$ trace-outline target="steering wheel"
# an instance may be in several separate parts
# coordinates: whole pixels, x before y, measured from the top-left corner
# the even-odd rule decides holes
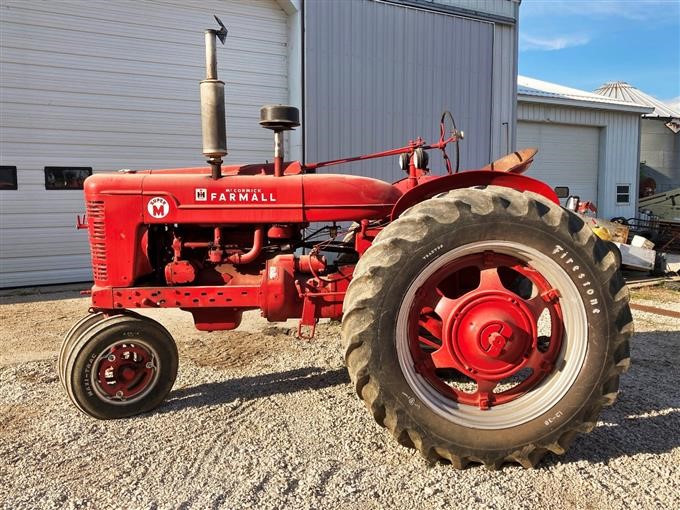
[[[439,144],[444,144],[444,142],[452,136],[456,136],[455,143],[455,172],[453,172],[451,162],[446,151],[446,145],[442,145],[440,149],[445,162],[448,174],[457,173],[459,172],[460,160],[459,135],[453,115],[450,111],[443,111],[440,122],[440,135]],[[450,119],[451,126],[451,130],[447,132],[446,119]],[[450,133],[448,138],[446,133]]]

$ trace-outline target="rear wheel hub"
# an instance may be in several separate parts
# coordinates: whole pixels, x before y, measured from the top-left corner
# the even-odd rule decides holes
[[[440,310],[448,319],[444,329],[443,343],[446,347],[442,352],[457,359],[467,371],[478,376],[499,380],[511,375],[522,367],[526,360],[525,356],[531,347],[536,331],[529,311],[509,292],[497,291],[472,291],[455,310]]]
[[[517,399],[539,384],[551,372],[560,349],[562,338],[561,309],[558,301],[559,293],[536,271],[525,262],[513,256],[486,251],[454,260],[430,276],[418,290],[412,312],[410,348],[416,370],[441,394],[459,403],[478,406],[483,410]],[[539,335],[539,321],[544,314],[550,326],[547,335]]]

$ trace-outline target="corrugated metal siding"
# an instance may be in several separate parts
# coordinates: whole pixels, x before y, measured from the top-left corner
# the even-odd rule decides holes
[[[421,0],[421,1],[458,7],[473,11],[499,16],[516,19],[518,15],[519,2],[512,0]]]
[[[416,9],[366,0],[339,2],[308,1],[305,5],[305,146],[307,162],[376,151],[402,145],[419,135],[429,140],[437,140],[439,116],[445,108],[454,112],[459,129],[465,130],[466,138],[461,142],[462,168],[479,166],[489,162],[490,150],[493,44],[493,24]],[[344,166],[342,172],[359,173],[391,181],[403,177],[394,158]],[[440,155],[433,152],[432,169],[442,169]]]
[[[657,184],[657,192],[667,191],[675,188],[680,187],[680,134],[674,133],[666,127],[663,120],[644,118],[641,123],[641,151],[640,158],[643,163],[642,172],[648,177],[654,178]]]
[[[518,62],[517,57],[518,53],[517,30],[515,26],[495,24],[494,31],[493,76],[493,88],[491,134],[492,142],[491,161],[511,152],[515,144],[516,132],[517,104],[516,99]]]
[[[0,191],[0,286],[17,286],[90,279],[89,260],[86,233],[74,231],[75,214],[83,212],[82,191],[45,191],[43,166],[92,166],[96,172],[111,169],[202,165],[198,92],[198,82],[204,75],[203,29],[215,25],[211,14],[218,13],[230,30],[225,48],[218,48],[219,76],[227,83],[228,163],[271,159],[271,134],[258,126],[259,107],[266,103],[287,103],[287,17],[274,0],[167,0],[151,2],[118,1],[114,2],[61,1],[39,2],[1,0],[0,37],[0,164],[18,166],[18,191]]]
[[[516,134],[516,107],[518,64],[518,33],[516,24],[494,23],[492,102],[491,141],[491,161],[510,153],[515,144]],[[517,21],[519,14],[520,0],[419,0],[433,4],[433,9],[440,5],[464,9],[470,11],[508,18]]]
[[[639,170],[638,149],[639,115],[635,114],[577,108],[570,108],[532,103],[519,102],[517,116],[519,121],[545,122],[575,125],[602,127],[599,141],[600,153],[597,206],[599,215],[608,218],[617,216],[632,217],[636,215],[636,198],[638,194],[638,178]],[[630,184],[632,202],[627,205],[616,205],[616,184]]]

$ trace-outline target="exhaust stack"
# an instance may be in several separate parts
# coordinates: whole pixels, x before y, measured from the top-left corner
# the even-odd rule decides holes
[[[205,29],[206,64],[206,78],[200,82],[199,88],[200,92],[202,132],[203,146],[202,151],[212,169],[212,178],[217,179],[221,178],[222,157],[228,154],[226,140],[226,125],[224,83],[217,79],[216,38],[224,45],[228,30],[216,15],[214,16],[221,29]]]

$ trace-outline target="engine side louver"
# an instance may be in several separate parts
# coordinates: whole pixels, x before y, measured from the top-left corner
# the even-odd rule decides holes
[[[87,215],[88,219],[93,276],[95,281],[107,280],[108,276],[107,271],[107,254],[105,224],[104,202],[100,201],[87,201]]]

